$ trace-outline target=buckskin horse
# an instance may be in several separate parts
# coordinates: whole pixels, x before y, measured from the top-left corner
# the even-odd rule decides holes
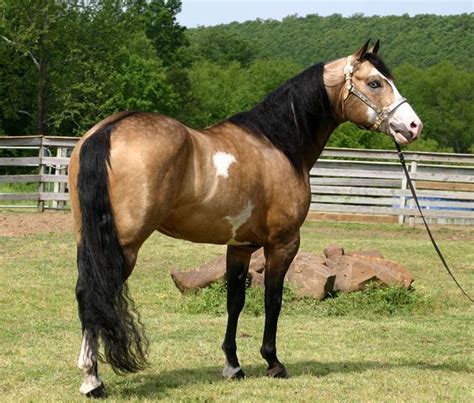
[[[103,395],[104,385],[98,374],[99,339],[103,345],[105,359],[117,373],[135,372],[145,367],[148,343],[141,323],[128,293],[127,280],[135,265],[140,247],[154,231],[193,242],[227,245],[226,273],[228,322],[223,345],[226,361],[222,376],[229,378],[244,378],[236,352],[236,332],[239,315],[244,305],[246,276],[252,252],[263,246],[265,257],[265,324],[261,354],[268,363],[267,374],[272,377],[287,377],[287,371],[277,357],[276,346],[277,323],[281,307],[284,276],[300,245],[300,229],[310,205],[309,173],[335,128],[344,121],[350,121],[364,128],[389,134],[400,144],[408,144],[420,135],[422,124],[410,105],[398,92],[389,69],[378,55],[379,42],[369,48],[369,41],[352,55],[329,62],[316,64],[288,80],[249,111],[238,113],[224,121],[202,130],[194,130],[169,117],[152,113],[124,112],[108,117],[89,130],[77,144],[70,161],[70,197],[76,231],[78,275],[76,294],[82,329],[82,343],[78,364],[84,377],[80,392],[91,397]]]

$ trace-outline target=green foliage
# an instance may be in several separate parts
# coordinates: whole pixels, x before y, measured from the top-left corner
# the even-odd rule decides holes
[[[433,305],[432,300],[413,289],[408,290],[400,286],[392,286],[382,287],[374,283],[368,285],[365,290],[346,294],[338,294],[321,301],[309,297],[299,298],[291,287],[285,284],[282,312],[289,315],[300,314],[314,315],[320,317],[348,316],[352,315],[361,316],[382,316],[401,314],[429,312]],[[184,312],[194,314],[208,314],[217,316],[226,314],[226,287],[224,283],[215,283],[205,288],[183,297],[181,308]],[[264,316],[264,289],[260,287],[247,288],[244,314],[252,316]]]
[[[235,60],[224,66],[209,61],[195,62],[188,72],[191,87],[192,101],[189,112],[190,117],[184,121],[194,127],[204,127],[222,120],[240,111],[249,109],[284,81],[299,71],[299,67],[290,61],[262,60],[253,63],[247,67],[243,67]]]
[[[320,60],[329,60],[351,53],[369,37],[382,37],[382,52],[389,65],[394,69],[401,93],[408,98],[424,123],[425,129],[421,139],[408,146],[409,150],[429,151],[470,152],[474,144],[472,121],[474,115],[471,88],[473,87],[472,58],[468,51],[470,47],[467,33],[472,31],[472,15],[441,16],[364,17],[360,14],[347,19],[337,15],[326,17],[313,15],[303,18],[291,16],[280,22],[272,20],[264,21],[254,21],[194,29],[189,32],[191,48],[203,57],[216,63],[228,60],[228,52],[223,45],[211,46],[212,38],[228,38],[228,44],[250,41],[256,38],[252,51],[256,60],[288,60],[301,68]],[[200,95],[199,111],[218,111],[217,119],[213,120],[211,112],[208,119],[197,120],[206,124],[223,119],[253,101],[253,97],[242,92],[242,85],[236,79],[233,84],[236,88],[227,86],[228,78],[223,79],[221,74],[211,74],[204,78],[210,80],[217,91],[200,91],[196,87],[191,93]],[[348,123],[340,126],[330,138],[328,145],[338,147],[389,149],[393,147],[393,140],[385,134],[369,132]],[[224,93],[221,104],[215,100],[221,85],[233,94]],[[206,47],[210,49],[208,53],[198,50]],[[206,97],[213,98],[209,103],[205,101]],[[450,60],[439,63],[440,58]],[[436,37],[436,47],[432,42]],[[234,56],[231,60],[239,60]],[[229,71],[236,67],[230,66]]]
[[[192,294],[183,296],[182,306],[182,310],[187,313],[199,314],[202,313],[208,313],[214,315],[223,315],[226,311],[226,288],[224,284],[220,283],[213,283],[208,287],[198,290]]]
[[[472,91],[474,87],[474,72],[461,70],[449,62],[445,61],[424,70],[408,65],[400,66],[396,71],[400,90],[408,97],[424,123],[424,136],[434,141],[444,148],[451,149],[455,152],[467,154],[474,143],[474,97]]]
[[[327,316],[339,316],[360,315],[364,316],[404,314],[413,313],[427,313],[432,307],[432,302],[430,298],[422,295],[414,289],[407,289],[401,286],[393,286],[381,287],[376,284],[369,284],[365,290],[346,294],[339,294],[320,303],[310,299],[304,299],[303,303],[313,308],[318,315]]]
[[[256,57],[260,59],[271,58],[292,60],[305,67],[320,61],[332,60],[351,53],[369,38],[380,38],[382,43],[382,52],[389,65],[395,67],[406,62],[422,69],[436,64],[443,60],[448,60],[459,68],[472,70],[472,37],[474,29],[473,14],[453,15],[449,16],[429,15],[376,16],[368,17],[359,14],[346,18],[338,14],[325,17],[313,14],[305,17],[289,16],[280,22],[275,20],[259,20],[228,24],[210,28],[198,28],[191,31],[190,42],[196,41],[209,30],[215,33],[222,32],[234,34],[242,39],[256,42]]]
[[[104,0],[59,2],[51,0],[43,0],[32,3],[26,0],[0,2],[0,13],[8,18],[0,19],[0,54],[1,72],[0,91],[6,95],[0,98],[0,119],[5,131],[14,134],[81,134],[101,118],[123,109],[154,110],[173,115],[180,107],[176,93],[182,93],[181,87],[176,92],[170,78],[170,72],[179,69],[179,64],[174,60],[174,56],[186,42],[183,28],[176,23],[175,15],[180,9],[180,1]]]
[[[395,72],[401,93],[408,98],[423,121],[425,128],[422,139],[409,146],[409,150],[470,152],[474,150],[473,126],[474,104],[470,90],[474,85],[470,39],[473,33],[472,14],[441,16],[436,15],[367,17],[358,14],[346,19],[337,14],[327,17],[312,15],[302,18],[291,15],[282,21],[260,20],[187,30],[176,22],[176,16],[181,10],[181,0],[37,0],[1,0],[0,8],[0,134],[14,135],[31,134],[80,135],[100,119],[120,110],[156,111],[173,117],[192,127],[202,128],[223,120],[240,111],[249,109],[291,76],[317,61],[328,60],[350,54],[369,37],[382,38],[382,54]],[[330,146],[364,148],[393,148],[392,140],[388,135],[361,130],[351,124],[342,124],[328,141]]]
[[[217,28],[208,28],[202,32],[199,36],[193,37],[190,49],[190,54],[195,61],[202,61],[204,60],[221,65],[225,65],[233,62],[237,62],[244,66],[248,66],[251,62],[255,60],[255,42],[248,39],[245,39],[235,33],[227,32]]]

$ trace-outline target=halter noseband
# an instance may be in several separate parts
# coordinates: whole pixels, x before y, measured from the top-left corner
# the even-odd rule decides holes
[[[368,106],[376,113],[376,117],[375,121],[372,126],[368,129],[375,131],[377,131],[381,126],[391,115],[397,108],[407,101],[406,99],[402,97],[392,104],[386,107],[379,108],[365,95],[357,89],[354,85],[352,81],[353,70],[354,70],[352,62],[352,56],[349,56],[346,64],[344,68],[345,86],[348,91],[343,100],[343,106],[346,101],[351,94],[355,95],[358,98]]]

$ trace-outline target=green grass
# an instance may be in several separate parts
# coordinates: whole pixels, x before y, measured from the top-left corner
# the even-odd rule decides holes
[[[0,193],[31,193],[38,192],[38,183],[0,183]],[[32,201],[24,200],[16,200],[14,201],[0,201],[0,209],[3,206],[17,206],[19,207],[24,206],[26,207],[31,206],[36,207],[36,202]]]
[[[357,315],[361,317],[369,318],[380,315],[404,315],[409,313],[424,314],[433,309],[434,305],[430,298],[421,294],[414,288],[408,290],[401,286],[381,287],[374,283],[369,285],[365,290],[348,294],[341,294],[328,297],[323,301],[319,301],[312,298],[298,298],[294,292],[289,286],[285,286],[284,293],[285,312],[289,314],[304,314],[319,317]],[[226,287],[224,282],[220,282],[182,298],[181,308],[184,313],[222,315],[226,313]],[[260,316],[264,314],[264,288],[247,288],[246,303],[243,313],[252,316]]]
[[[347,250],[377,248],[388,258],[405,264],[415,277],[415,291],[408,292],[395,288],[375,289],[318,302],[298,298],[287,288],[278,334],[278,352],[292,377],[286,381],[265,378],[265,365],[259,354],[263,325],[261,290],[251,290],[246,311],[241,318],[238,333],[239,356],[248,379],[240,382],[221,381],[220,374],[224,361],[220,347],[225,329],[224,297],[222,286],[218,285],[197,295],[183,297],[174,286],[169,273],[173,268],[188,269],[207,261],[225,252],[222,246],[191,244],[154,234],[143,247],[135,271],[130,280],[133,295],[145,323],[151,344],[150,367],[141,373],[125,376],[115,375],[106,364],[101,369],[111,401],[176,401],[289,401],[432,401],[436,400],[473,401],[473,307],[463,299],[442,268],[423,230],[390,225],[311,222],[302,228],[302,250],[319,253],[328,243],[341,243]],[[2,401],[64,401],[81,400],[78,391],[82,376],[75,366],[81,338],[74,297],[75,269],[75,247],[72,235],[50,234],[33,236],[0,238],[0,395]],[[472,293],[474,289],[474,230],[467,228],[435,228],[435,235],[460,281]]]

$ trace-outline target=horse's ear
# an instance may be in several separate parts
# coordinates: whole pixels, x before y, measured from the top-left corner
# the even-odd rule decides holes
[[[378,39],[375,44],[371,47],[372,48],[367,51],[374,54],[377,54],[379,50],[380,46],[380,40]]]
[[[367,51],[370,42],[370,38],[366,43],[355,52],[354,55],[353,55],[356,60],[360,60]]]

